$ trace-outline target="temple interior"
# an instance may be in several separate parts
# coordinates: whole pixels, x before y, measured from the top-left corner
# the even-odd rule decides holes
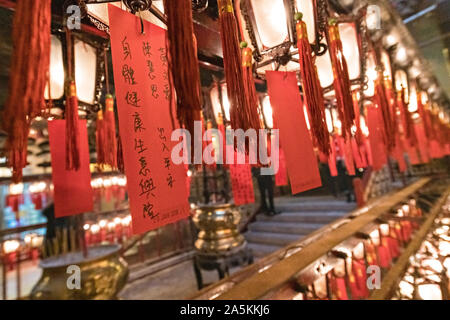
[[[6,300],[450,300],[450,1],[440,0],[69,0],[0,0],[0,298]]]

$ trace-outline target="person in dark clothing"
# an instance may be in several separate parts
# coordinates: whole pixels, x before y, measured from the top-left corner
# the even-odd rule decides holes
[[[47,223],[46,234],[45,239],[46,241],[51,240],[56,237],[56,230],[59,229],[68,228],[70,224],[70,220],[69,217],[64,217],[56,218],[55,216],[54,207],[54,203],[52,203],[46,207],[43,211],[43,215],[47,218]]]
[[[355,199],[352,180],[353,178],[348,174],[344,160],[338,160],[337,163],[338,176],[339,186],[340,191],[344,193],[346,197],[347,202],[353,202],[356,200]]]
[[[257,211],[258,213],[262,212],[269,215],[274,215],[280,213],[275,210],[274,203],[274,184],[272,175],[262,175],[260,168],[252,167],[252,173],[256,178],[258,183],[258,187],[260,192],[260,200],[261,204]],[[269,204],[267,206],[267,199]]]

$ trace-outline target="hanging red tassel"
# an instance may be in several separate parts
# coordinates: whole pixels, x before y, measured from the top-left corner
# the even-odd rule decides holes
[[[406,138],[409,145],[413,147],[417,145],[417,139],[414,128],[413,127],[413,123],[412,118],[405,101],[405,88],[401,88],[403,89],[398,93],[397,102],[401,114],[404,131],[404,134]]]
[[[117,152],[116,129],[114,109],[114,100],[112,94],[107,94],[105,104],[106,108],[105,109],[104,119],[105,131],[105,147],[106,145],[105,163],[111,166],[112,170],[117,168]]]
[[[123,151],[121,139],[120,134],[118,135],[117,152],[117,168],[119,172],[124,174],[125,172],[123,155]]]
[[[106,158],[105,154],[106,150],[105,141],[105,122],[103,116],[103,111],[101,110],[97,112],[96,127],[96,146],[97,160],[97,164],[100,169],[104,169],[103,168],[106,163]]]
[[[391,121],[391,127],[394,132],[394,134],[396,134],[397,120],[397,102],[393,88],[392,82],[390,78],[385,78],[383,82],[383,85],[386,96],[386,98],[388,102]],[[395,136],[395,141],[397,141]]]
[[[346,60],[343,53],[343,49],[338,27],[335,19],[330,19],[328,31],[328,39],[334,79],[333,85],[335,90],[337,105],[339,116],[342,123],[342,134],[345,139],[347,135],[351,135],[351,130],[355,116],[352,101],[350,80]]]
[[[69,80],[69,81],[66,87],[66,102],[65,109],[66,131],[66,169],[78,171],[80,167],[80,157],[78,135],[77,136],[78,128],[78,100],[76,92],[76,85],[74,80]],[[69,29],[66,29],[67,54],[68,66],[68,76],[70,79],[74,79],[73,68],[73,45],[71,33]]]
[[[256,92],[253,75],[252,61],[253,53],[251,48],[249,48],[247,42],[243,41],[239,44],[242,50],[242,65],[244,78],[245,90],[245,95],[248,100],[248,106],[258,106],[258,98]],[[260,128],[260,118],[257,112],[248,112],[245,116],[247,117],[247,121],[251,128],[258,129]]]
[[[383,84],[382,84],[380,79],[377,79],[375,85],[375,101],[379,108],[380,108],[383,122],[384,132],[384,137],[385,143],[388,149],[388,151],[392,151],[395,146],[395,131],[393,126],[393,121],[391,115],[390,109],[384,88]]]
[[[223,166],[226,167],[227,167],[227,160],[226,162],[227,157],[227,153],[226,136],[226,132],[225,127],[223,123],[223,117],[221,113],[219,113],[218,115],[217,124],[219,133],[220,131],[222,142],[222,152]]]
[[[360,114],[360,108],[358,98],[358,94],[355,90],[352,94],[353,105],[355,116],[355,124],[356,126],[355,139],[358,146],[362,145],[364,143],[364,139],[361,127]]]
[[[78,128],[78,99],[76,93],[76,88],[75,83],[72,79],[69,84],[68,93],[66,100],[65,112],[66,128],[66,170],[73,170],[77,171],[80,167],[80,160],[79,145],[77,136]]]
[[[11,61],[8,98],[6,102],[2,120],[2,127],[8,135],[6,146],[8,163],[12,168],[12,182],[20,182],[22,178],[22,170],[27,164],[27,140],[31,121],[37,116],[42,114],[45,109],[44,91],[48,78],[50,48],[51,0],[34,1],[24,0],[18,0],[16,4],[13,25],[12,37],[13,41],[13,53]]]
[[[177,1],[169,0],[165,0],[164,3],[165,14],[167,15],[167,26],[168,30],[167,35],[169,54],[169,65],[172,75],[171,79],[174,85],[177,97],[177,117],[180,122],[189,132],[194,133],[194,121],[200,121],[201,101],[201,92],[200,77],[192,16],[191,0],[181,0]]]
[[[252,128],[258,130],[261,124],[255,119],[259,119],[257,111],[258,105],[254,103],[254,84],[249,82],[249,74],[246,78],[243,72],[246,72],[242,66],[237,22],[234,12],[233,5],[231,0],[218,0],[219,14],[219,21],[223,52],[224,62],[224,67],[227,84],[227,92],[230,103],[230,114],[231,126],[235,129],[239,128],[245,130]]]
[[[419,92],[417,95],[417,100],[418,112],[422,120],[423,125],[424,123],[425,132],[427,139],[430,140],[432,139],[432,131],[430,122],[426,112],[424,104],[422,102],[422,92]]]
[[[326,125],[323,95],[318,76],[317,71],[312,59],[312,52],[311,47],[308,41],[306,23],[302,21],[303,13],[296,13],[295,17],[297,21],[296,25],[297,39],[297,43],[299,54],[300,68],[303,90],[307,106],[309,110],[311,131],[317,142],[317,146],[321,152],[328,156],[331,150],[328,130]]]

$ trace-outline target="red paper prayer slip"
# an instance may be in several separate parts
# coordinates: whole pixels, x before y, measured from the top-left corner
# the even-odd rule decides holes
[[[311,138],[306,125],[302,102],[297,82],[296,73],[290,72],[266,71],[266,76],[271,104],[273,108],[273,116],[278,126],[280,135],[280,143],[283,147],[285,155],[287,169],[291,186],[292,195],[298,193],[321,186],[321,180],[316,157],[314,152]]]
[[[86,120],[79,120],[78,131],[78,135],[80,158],[80,167],[78,171],[66,170],[65,161],[66,143],[65,124],[65,120],[53,120],[48,122],[49,139],[50,147],[52,170],[52,177],[54,188],[54,195],[55,217],[68,216],[93,211],[93,191],[91,185],[91,175],[89,165],[90,161],[89,154]]]
[[[235,154],[235,163],[229,165],[231,182],[232,192],[235,205],[243,205],[245,204],[254,203],[254,191],[252,178],[251,167],[247,160],[245,164],[236,164],[237,156]]]
[[[175,165],[172,160],[171,153],[173,148],[178,142],[171,141],[171,134],[174,129],[170,110],[173,106],[172,93],[169,78],[165,30],[147,21],[142,21],[144,33],[141,32],[141,23],[140,18],[109,4],[110,31],[114,74],[120,130],[132,220],[133,234],[142,233],[182,219],[189,215],[189,206],[186,185],[186,172],[183,163]]]
[[[288,185],[287,173],[286,166],[286,162],[284,152],[282,148],[279,148],[279,169],[275,176],[275,180],[276,186],[283,186]]]

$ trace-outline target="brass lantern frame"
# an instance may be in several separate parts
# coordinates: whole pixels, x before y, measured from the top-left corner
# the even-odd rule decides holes
[[[105,77],[105,70],[104,51],[108,49],[109,45],[109,39],[102,38],[88,33],[84,31],[79,32],[73,31],[71,33],[73,40],[77,39],[95,48],[96,52],[95,88],[94,91],[94,101],[92,104],[79,100],[78,103],[80,111],[84,111],[86,114],[86,118],[95,118],[96,114],[101,109],[100,100],[102,94],[103,84]],[[64,81],[64,85],[67,81],[68,77],[68,63],[67,59],[68,55],[66,43],[66,34],[61,25],[54,25],[52,28],[52,35],[56,36],[62,44],[62,51],[64,74],[65,74]],[[54,107],[61,109],[65,109],[65,88],[64,93],[61,98],[53,99],[47,99],[47,104],[51,103]],[[75,70],[75,57],[73,56],[71,61],[72,65],[72,70]],[[72,40],[72,45],[75,43]]]
[[[299,52],[296,49],[292,51],[292,47],[296,48],[296,24],[294,16],[297,11],[296,8],[295,0],[282,0],[286,11],[287,23],[288,39],[282,43],[273,47],[268,48],[264,47],[258,29],[251,0],[240,0],[240,10],[245,23],[245,28],[247,32],[254,50],[253,55],[256,62],[256,69],[269,65],[274,62],[280,65],[286,65],[290,60],[298,63],[298,59],[292,57]],[[313,2],[315,27],[315,40],[311,45],[312,49],[316,55],[323,55],[328,48],[320,42],[323,38],[326,27],[326,11],[327,5],[326,0],[310,0]],[[270,59],[263,61],[264,56],[270,57]]]

